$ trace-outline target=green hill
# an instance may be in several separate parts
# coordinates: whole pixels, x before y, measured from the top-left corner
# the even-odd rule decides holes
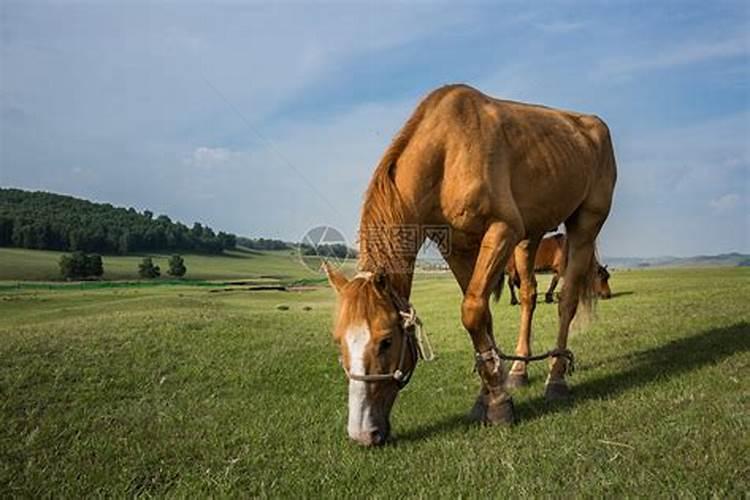
[[[89,252],[126,254],[132,252],[167,251],[192,251],[212,253],[220,253],[225,249],[233,249],[236,244],[236,236],[225,232],[216,232],[211,228],[196,222],[191,228],[179,222],[174,222],[166,215],[155,216],[148,209],[140,213],[133,208],[116,207],[107,203],[96,203],[74,197],[45,192],[33,192],[16,189],[0,188],[0,246],[48,250],[72,251],[79,250]]]
[[[321,275],[313,271],[319,268],[319,259],[312,257],[305,257],[305,264],[301,261],[296,252],[292,250],[276,251],[252,251],[239,249],[215,255],[187,253],[183,255],[187,269],[186,279],[212,280],[271,279],[277,281],[290,281],[321,278]],[[33,250],[10,248],[0,248],[0,281],[57,281],[61,280],[58,262],[63,252]],[[170,254],[160,253],[145,253],[123,256],[103,256],[104,280],[138,280],[138,264],[145,255],[151,256],[155,264],[160,266],[164,272],[168,267],[167,262]]]
[[[746,266],[750,265],[750,255],[735,252],[712,255],[701,255],[690,257],[677,257],[669,256],[649,258],[631,257],[604,257],[602,261],[615,267],[626,268],[659,267],[705,267],[726,266],[730,267],[739,266]]]

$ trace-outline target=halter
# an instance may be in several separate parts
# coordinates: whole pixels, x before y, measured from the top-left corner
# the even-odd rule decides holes
[[[434,358],[434,351],[422,328],[422,324],[413,305],[399,296],[389,287],[389,294],[401,317],[401,325],[404,337],[401,345],[398,368],[393,372],[381,374],[358,374],[352,373],[341,363],[342,368],[349,379],[364,382],[377,382],[395,380],[399,389],[405,387],[410,380],[419,358],[431,362]],[[408,372],[404,370],[407,352],[411,355],[412,367]],[[373,276],[371,272],[359,272],[354,279],[359,278],[369,279]]]

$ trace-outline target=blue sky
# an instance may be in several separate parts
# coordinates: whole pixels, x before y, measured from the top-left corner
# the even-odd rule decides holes
[[[509,2],[457,5],[453,2],[255,3],[17,3],[0,1],[0,185],[60,192],[166,214],[189,223],[197,220],[233,233],[298,240],[310,226],[332,224],[354,239],[363,191],[383,150],[421,97],[442,83],[467,82],[495,96],[596,113],[609,122],[620,168],[613,212],[600,238],[604,256],[686,255],[750,250],[750,2]]]

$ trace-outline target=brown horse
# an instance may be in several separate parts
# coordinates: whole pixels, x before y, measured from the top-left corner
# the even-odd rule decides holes
[[[552,271],[552,279],[545,295],[545,302],[554,303],[554,292],[560,278],[564,273],[566,249],[565,250],[566,239],[564,234],[559,233],[552,236],[543,238],[538,247],[534,264],[534,272]],[[515,292],[515,288],[521,288],[521,276],[516,268],[514,255],[511,255],[506,266],[511,305],[517,305],[518,301]],[[595,279],[595,290],[598,297],[605,299],[611,298],[611,292],[608,282],[610,275],[606,267],[596,261],[597,271]]]
[[[329,280],[339,296],[334,335],[340,346],[342,365],[349,380],[348,435],[364,445],[384,444],[390,432],[389,415],[399,390],[410,378],[418,361],[418,319],[409,303],[416,255],[426,236],[437,241],[463,293],[461,319],[472,340],[481,389],[471,414],[483,424],[510,423],[514,418],[512,400],[505,387],[501,355],[495,340],[489,305],[490,293],[496,288],[514,247],[517,268],[522,278],[520,293],[522,317],[517,355],[528,356],[536,289],[533,264],[537,248],[546,229],[565,223],[569,243],[564,288],[559,306],[559,332],[545,392],[548,399],[567,397],[569,390],[564,378],[568,365],[567,332],[579,305],[589,307],[594,296],[595,240],[609,213],[616,179],[616,166],[609,132],[603,121],[594,116],[492,98],[466,85],[449,85],[432,92],[420,104],[389,146],[375,171],[367,191],[361,215],[359,273],[351,279],[328,266]],[[526,363],[515,364],[510,376],[525,375]],[[438,234],[449,235],[450,245],[445,245]]]
[[[612,277],[608,270],[606,265],[603,266],[597,262],[597,273],[595,283],[595,292],[599,298],[604,299],[610,299],[612,295],[611,289],[609,285],[609,279]]]
[[[564,270],[565,262],[565,234],[559,233],[551,237],[546,237],[541,240],[536,253],[534,264],[534,272],[548,271],[552,271],[553,275],[551,283],[545,295],[545,302],[552,303],[554,298],[554,291]],[[515,292],[515,287],[521,288],[521,277],[515,264],[515,256],[512,254],[509,259],[505,269],[508,279],[511,306],[518,304]]]

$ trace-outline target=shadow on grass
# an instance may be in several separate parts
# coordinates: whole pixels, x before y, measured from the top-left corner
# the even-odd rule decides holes
[[[517,406],[519,418],[526,420],[542,417],[547,414],[567,409],[579,402],[594,399],[611,398],[629,390],[637,388],[662,379],[672,378],[720,361],[734,354],[750,351],[750,323],[743,321],[730,326],[706,330],[692,336],[674,340],[658,347],[631,353],[626,353],[621,356],[630,366],[624,370],[578,384],[572,378],[571,385],[573,396],[572,401],[559,404],[547,404],[542,395]]]
[[[396,433],[392,443],[396,445],[404,441],[404,443],[423,440],[435,435],[449,432],[458,428],[476,425],[468,418],[468,407],[465,413],[448,416],[424,426],[401,433]]]
[[[619,292],[613,292],[610,298],[612,299],[614,298],[621,297],[625,296],[632,295],[636,292],[633,291],[623,291]]]
[[[578,384],[573,376],[571,383],[573,397],[570,402],[556,403],[546,403],[543,395],[516,405],[516,417],[522,421],[528,421],[561,411],[567,411],[577,403],[593,399],[611,398],[625,392],[659,380],[678,376],[720,361],[734,354],[750,351],[750,323],[743,321],[730,326],[706,330],[692,336],[674,340],[658,347],[624,354],[620,359],[624,359],[631,365],[626,369]],[[397,436],[396,443],[422,440],[437,434],[449,432],[458,428],[474,425],[465,413],[446,417],[428,425]]]

